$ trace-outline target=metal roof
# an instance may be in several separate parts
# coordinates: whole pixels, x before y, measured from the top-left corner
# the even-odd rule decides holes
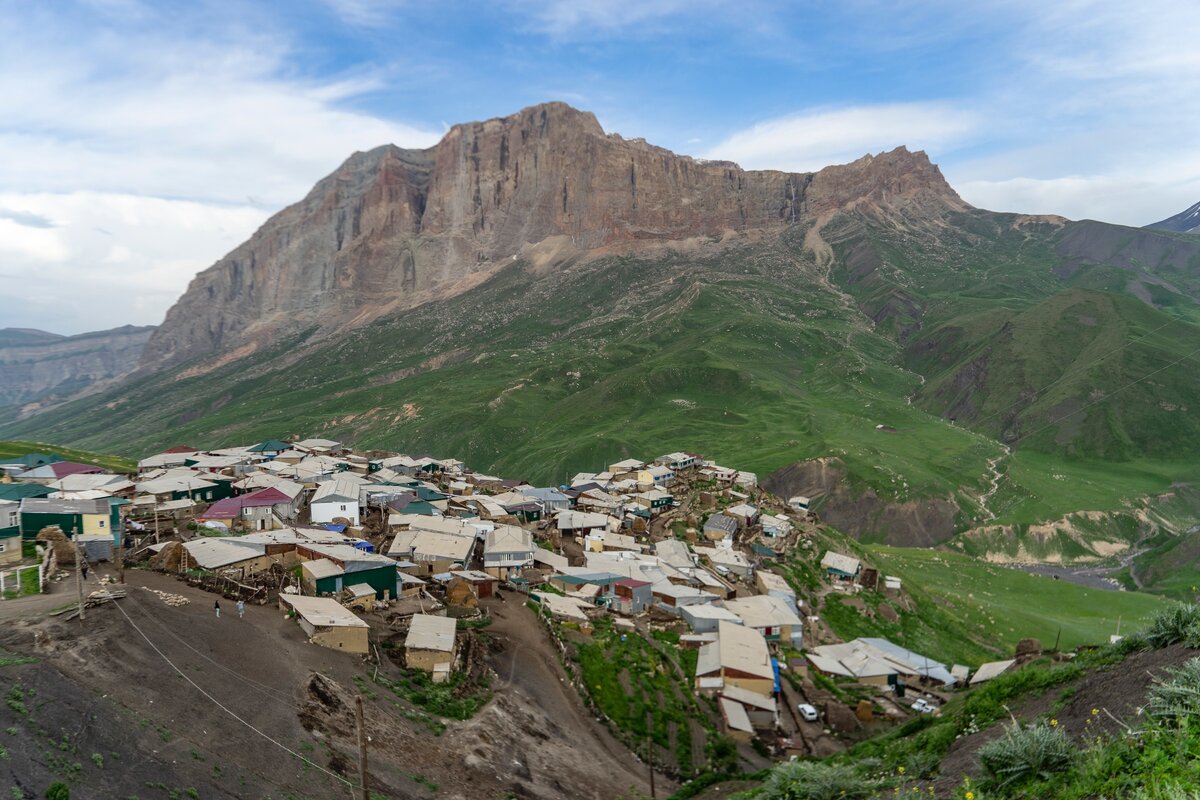
[[[298,615],[315,627],[344,627],[369,628],[369,625],[333,599],[281,594],[279,598],[294,608]]]
[[[421,614],[417,614],[412,617],[409,631],[405,641],[405,648],[410,649],[430,650],[444,652],[453,652],[454,648],[456,624],[454,619],[447,617],[443,617]]]

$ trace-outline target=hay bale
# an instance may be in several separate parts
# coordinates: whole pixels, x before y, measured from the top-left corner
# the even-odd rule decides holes
[[[149,565],[152,569],[170,572],[180,572],[184,550],[182,543],[178,542],[168,542],[158,553],[151,557]]]
[[[43,543],[54,548],[56,561],[60,568],[74,568],[76,564],[75,549],[74,545],[66,536],[60,527],[56,525],[41,528],[34,541]]]

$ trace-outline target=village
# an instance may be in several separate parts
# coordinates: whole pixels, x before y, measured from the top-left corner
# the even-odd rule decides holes
[[[484,697],[479,638],[496,608],[523,603],[535,611],[531,624],[554,643],[582,700],[626,745],[683,779],[714,760],[712,741],[732,742],[743,765],[761,766],[784,757],[833,754],[858,739],[918,715],[935,713],[953,690],[986,681],[1013,667],[1017,660],[988,663],[973,671],[874,637],[841,642],[819,616],[823,596],[874,592],[904,602],[901,579],[880,574],[851,553],[828,549],[810,497],[776,498],[758,488],[757,476],[679,451],[645,461],[625,459],[551,487],[474,472],[459,460],[353,451],[335,440],[303,439],[202,451],[184,445],[139,460],[136,474],[125,475],[35,452],[0,465],[0,594],[50,590],[72,599],[82,569],[105,565],[112,577],[64,613],[71,616],[123,598],[124,570],[134,567],[172,575],[213,597],[213,615],[238,615],[245,605],[271,607],[294,620],[293,637],[365,661],[380,658],[381,647],[424,683],[452,685],[456,698]],[[689,697],[657,679],[668,666]],[[657,740],[658,748],[639,749],[641,738]],[[638,652],[660,659],[639,667]]]

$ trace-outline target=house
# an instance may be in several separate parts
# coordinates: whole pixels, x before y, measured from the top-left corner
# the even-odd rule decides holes
[[[278,439],[268,439],[264,441],[252,446],[247,449],[247,453],[256,454],[268,458],[273,458],[286,451],[292,448],[290,444]]]
[[[740,503],[724,510],[724,514],[733,518],[739,523],[739,527],[747,527],[753,525],[757,522],[759,515],[759,510],[751,504],[747,503]]]
[[[180,472],[147,479],[136,484],[136,490],[139,495],[150,495],[159,503],[184,500],[213,502],[233,495],[232,482],[219,484],[214,480],[208,480],[209,475],[203,477],[185,470]]]
[[[658,607],[663,610],[679,616],[683,606],[709,603],[718,599],[717,595],[710,592],[688,586],[677,585],[666,582],[661,582],[653,586],[652,592]]]
[[[675,479],[675,474],[669,467],[661,465],[655,465],[639,470],[636,474],[636,480],[639,485],[644,487],[648,490],[657,486],[665,486]]]
[[[534,499],[541,504],[543,512],[543,518],[547,518],[561,511],[570,510],[572,503],[572,499],[560,490],[553,488],[527,488],[522,490],[524,494]]]
[[[413,561],[417,566],[410,574],[425,576],[448,571],[457,565],[468,566],[476,541],[475,535],[466,536],[430,531],[414,530],[397,533],[387,553],[395,558]]]
[[[78,473],[55,480],[47,485],[61,498],[71,493],[98,491],[103,496],[133,496],[135,484],[123,476],[106,473]]]
[[[760,569],[756,574],[756,586],[761,594],[777,598],[787,603],[789,607],[793,609],[797,607],[797,600],[796,593],[783,577],[775,573]]]
[[[657,488],[648,491],[634,494],[632,499],[635,504],[644,508],[648,509],[651,515],[655,515],[674,506],[674,497],[669,493]]]
[[[753,566],[742,551],[729,547],[719,547],[714,548],[706,547],[699,547],[695,548],[696,553],[707,557],[719,574],[726,576],[734,576],[739,579],[747,580],[754,574]]]
[[[287,548],[282,552],[268,552],[267,544],[260,541],[249,541],[242,537],[201,537],[183,543],[180,561],[180,571],[185,572],[192,569],[236,575],[241,578],[268,569],[275,564],[295,561],[292,548]]]
[[[506,579],[515,574],[519,574],[522,569],[533,564],[535,546],[529,531],[510,525],[500,525],[486,534],[483,546],[483,571],[500,579]]]
[[[720,698],[721,702],[731,701],[740,704],[750,721],[753,728],[758,731],[771,731],[775,729],[777,721],[777,704],[775,698],[743,689],[735,685],[727,685],[720,691]]]
[[[292,445],[294,449],[305,452],[324,455],[338,455],[347,451],[348,449],[338,442],[326,439],[316,438],[309,438],[297,442]]]
[[[689,605],[680,608],[680,615],[695,634],[716,633],[721,622],[727,622],[740,625],[742,620],[733,612],[718,605],[710,603]]]
[[[336,479],[319,484],[310,502],[311,521],[315,523],[328,523],[339,517],[345,519],[354,527],[360,526],[359,507],[360,493],[358,483],[344,479]]]
[[[836,676],[851,677],[862,683],[881,685],[894,684],[903,677],[911,677],[939,682],[946,686],[955,685],[955,679],[946,665],[880,638],[859,638],[850,642],[813,648],[806,656],[812,665],[824,674]]]
[[[411,669],[418,669],[432,674],[434,682],[443,682],[449,679],[456,654],[456,622],[453,618],[415,613],[411,619],[410,627],[405,642],[405,655],[406,665]]]
[[[695,566],[695,561],[686,542],[676,539],[664,539],[655,543],[655,554],[660,561],[678,570],[689,569]]]
[[[970,685],[974,686],[987,681],[991,680],[1009,670],[1016,663],[1015,660],[1008,660],[984,663],[979,668],[970,679]]]
[[[738,532],[738,522],[734,518],[719,514],[712,514],[705,522],[703,528],[703,535],[708,539],[714,541],[731,538]]]
[[[612,598],[610,606],[613,610],[623,614],[634,615],[639,614],[648,609],[654,602],[652,584],[647,581],[631,578],[623,578],[612,584]]]
[[[279,594],[281,607],[290,608],[296,615],[299,624],[312,643],[332,649],[367,655],[369,648],[369,625],[333,599]]]
[[[282,520],[277,510],[281,508],[286,510],[291,508],[291,498],[273,486],[246,494],[223,499],[213,504],[203,512],[196,515],[196,522],[210,526],[219,525],[228,529],[239,525],[246,529],[258,531],[282,527]]]
[[[609,519],[607,515],[603,514],[574,511],[565,511],[558,514],[555,520],[555,524],[558,530],[567,535],[577,536],[581,538],[594,531],[605,531],[608,527]]]
[[[791,603],[769,595],[752,596],[721,601],[722,606],[737,615],[744,626],[758,631],[767,641],[781,641],[798,648],[802,645],[803,623]]]
[[[498,579],[489,573],[477,570],[451,570],[449,574],[452,578],[456,578],[465,582],[470,588],[471,593],[478,599],[485,599],[495,596],[495,589]]]
[[[57,525],[67,535],[104,533],[112,537],[115,542],[119,541],[121,530],[120,508],[126,501],[114,499],[73,500],[26,497],[20,501],[20,527],[23,538],[32,540],[44,526]]]
[[[720,692],[729,687],[736,687],[766,697],[772,696],[775,688],[776,676],[766,642],[757,631],[729,622],[719,623],[717,640],[701,646],[697,662],[695,685],[697,690],[703,692]]]
[[[806,496],[798,495],[790,498],[789,497],[788,504],[793,508],[804,513],[808,513],[811,507],[812,499]]]
[[[827,551],[820,562],[821,567],[825,569],[827,574],[836,579],[846,581],[853,581],[858,575],[861,570],[861,564],[858,559],[831,551]]]
[[[21,539],[19,502],[12,500],[0,500],[0,566],[18,562],[22,559],[22,539]]]
[[[674,471],[678,471],[692,469],[702,465],[703,461],[702,457],[696,455],[680,452],[674,452],[655,459],[654,464],[667,467]]]
[[[47,484],[71,475],[84,474],[96,474],[105,473],[102,468],[92,465],[60,460],[38,466],[15,475],[14,480],[25,482]]]
[[[741,486],[744,488],[752,488],[757,486],[758,479],[756,473],[744,471],[737,471],[734,481],[735,485]]]
[[[295,548],[297,556],[302,562],[302,587],[307,595],[336,594],[352,584],[367,584],[374,588],[377,599],[395,598],[397,593],[397,575],[396,562],[392,559],[347,544],[297,543]],[[311,566],[311,562],[326,562],[321,566]]]
[[[718,705],[721,713],[723,733],[736,742],[750,742],[754,736],[754,727],[744,705],[726,697],[718,697]]]
[[[791,533],[793,529],[792,523],[786,516],[780,515],[764,515],[760,519],[764,536],[772,538],[778,538],[785,537]]]
[[[608,465],[607,471],[614,476],[620,476],[637,472],[645,467],[645,463],[639,460],[630,458]]]

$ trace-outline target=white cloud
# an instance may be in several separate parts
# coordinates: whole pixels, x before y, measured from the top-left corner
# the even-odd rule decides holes
[[[851,161],[869,152],[888,150],[900,145],[937,152],[961,142],[976,129],[978,122],[975,114],[946,103],[901,103],[836,109],[809,110],[781,118],[765,121],[731,135],[710,149],[704,157],[735,161],[745,168],[814,171],[828,165]]]
[[[243,241],[265,220],[266,211],[248,206],[220,206],[190,201],[93,192],[76,192],[67,194],[0,194],[0,307],[4,308],[4,326],[39,328],[69,334],[129,324],[158,324],[166,307],[176,299],[194,275]],[[16,209],[56,221],[55,228],[13,230],[17,224],[3,219],[5,212]]]
[[[0,293],[6,297],[4,325],[21,324],[62,332],[158,322],[192,276],[245,239],[270,212],[297,200],[354,151],[391,143],[415,148],[433,145],[441,133],[356,111],[351,102],[380,85],[380,75],[338,74],[317,80],[300,77],[288,45],[269,34],[187,35],[156,19],[149,34],[100,27],[86,32],[58,27],[56,18],[35,13],[18,21],[0,13],[0,189]]]

